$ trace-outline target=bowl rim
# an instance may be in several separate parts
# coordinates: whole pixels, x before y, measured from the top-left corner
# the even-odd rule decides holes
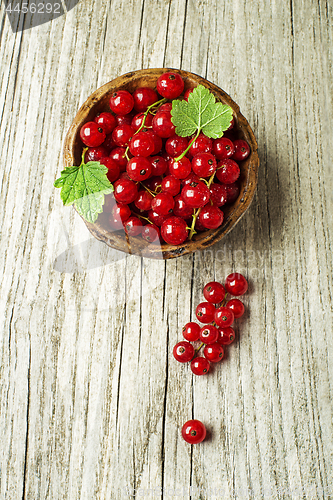
[[[190,80],[209,88],[216,98],[232,108],[238,127],[245,131],[246,139],[250,145],[251,151],[248,161],[246,183],[243,196],[236,202],[234,207],[225,219],[219,228],[199,233],[197,237],[180,245],[170,245],[166,243],[157,244],[148,244],[144,247],[137,247],[138,238],[128,238],[124,231],[126,239],[126,249],[120,248],[108,237],[109,232],[97,221],[93,224],[88,222],[79,214],[84,221],[89,231],[98,239],[118,250],[150,258],[165,259],[174,258],[188,254],[198,250],[202,250],[214,244],[223,238],[241,219],[249,207],[253,199],[257,184],[258,178],[259,159],[257,151],[257,142],[253,132],[248,122],[241,112],[239,107],[225,91],[213,83],[197,74],[188,71],[172,68],[148,68],[129,72],[114,79],[104,84],[92,93],[81,106],[71,124],[65,138],[63,152],[63,162],[65,168],[75,164],[75,148],[82,124],[87,121],[88,115],[104,96],[110,93],[121,86],[123,87],[138,79],[149,75],[157,77],[166,72],[171,71],[180,74],[185,81]]]

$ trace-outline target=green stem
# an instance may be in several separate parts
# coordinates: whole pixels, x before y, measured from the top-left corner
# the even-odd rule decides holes
[[[156,196],[156,193],[155,193],[149,189],[146,185],[141,182],[140,181],[140,185],[148,192],[154,197]]]
[[[190,232],[189,237],[189,239],[190,241],[195,233],[195,225],[198,215],[199,215],[202,208],[201,207],[197,209],[197,211],[193,214],[192,219],[192,223]],[[208,190],[209,189],[214,179],[216,171],[211,175],[207,183]]]
[[[175,159],[176,162],[181,160],[186,154],[187,153],[194,142],[198,137],[201,130],[202,129],[198,129],[198,130],[195,136],[190,142],[184,152],[176,158]]]
[[[81,160],[81,164],[80,167],[85,164],[85,154],[89,148],[87,147],[83,149]]]
[[[141,219],[143,219],[147,221],[148,223],[152,224],[154,223],[150,221],[150,219],[143,216],[138,213],[135,213],[136,217],[137,216]]]
[[[203,343],[196,349],[195,350],[195,355],[197,355],[197,354],[200,350],[205,344]]]

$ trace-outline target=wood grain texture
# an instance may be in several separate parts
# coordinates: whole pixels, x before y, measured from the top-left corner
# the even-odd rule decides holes
[[[203,499],[333,499],[333,460],[332,223],[333,7],[329,0],[272,1],[218,0],[111,0],[81,0],[73,10],[48,24],[13,34],[1,2],[0,11],[0,114],[1,184],[0,307],[1,328],[0,345],[0,498],[6,500],[166,498]],[[209,249],[166,262],[125,255],[95,241],[74,211],[63,207],[53,185],[62,165],[61,151],[65,134],[80,105],[96,88],[119,75],[137,68],[176,67],[202,75],[225,90],[239,105],[256,134],[261,165],[257,193],[247,214],[227,237]],[[250,280],[246,317],[238,321],[238,341],[229,348],[226,358],[208,377],[192,377],[188,366],[179,366],[172,357],[172,347],[181,337],[181,328],[194,314],[204,283],[214,278],[221,280],[232,270],[243,272]],[[204,443],[191,449],[180,437],[181,425],[192,416],[205,422],[210,435]]]

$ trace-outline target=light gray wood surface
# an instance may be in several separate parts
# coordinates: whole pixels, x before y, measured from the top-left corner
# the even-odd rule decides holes
[[[0,13],[0,136],[1,178],[0,317],[0,496],[1,500],[162,498],[207,499],[333,499],[333,430],[332,253],[333,5],[331,0],[250,1],[242,0],[111,0],[81,0],[75,8],[57,20],[13,34],[1,2]],[[212,249],[170,261],[153,261],[119,253],[94,240],[73,210],[63,207],[53,184],[61,169],[63,138],[79,106],[93,90],[114,77],[135,69],[164,66],[188,70],[204,76],[224,89],[240,106],[256,134],[261,162],[257,193],[251,207],[233,231]],[[231,270],[245,273],[251,284],[245,300],[247,312],[239,324],[238,341],[229,348],[227,358],[206,377],[193,377],[188,366],[177,364],[172,356],[172,347],[181,337],[181,327],[194,316],[204,283],[214,278],[222,281]],[[210,434],[207,441],[191,449],[180,437],[181,424],[193,417],[204,421]]]

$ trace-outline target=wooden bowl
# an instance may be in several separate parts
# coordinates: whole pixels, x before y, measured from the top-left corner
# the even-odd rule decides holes
[[[79,135],[80,129],[83,124],[92,120],[98,112],[109,110],[109,100],[112,93],[120,89],[125,89],[132,93],[136,88],[146,86],[156,89],[156,83],[159,76],[164,73],[171,70],[181,75],[185,83],[185,90],[202,84],[210,90],[217,100],[232,107],[238,137],[247,141],[251,148],[251,152],[248,158],[240,164],[241,173],[240,178],[240,192],[238,198],[234,203],[223,207],[224,217],[224,222],[218,229],[210,230],[196,234],[191,241],[187,241],[180,245],[173,246],[166,243],[158,244],[149,244],[141,237],[128,237],[124,231],[109,231],[106,214],[101,214],[95,223],[84,222],[91,233],[98,239],[115,249],[129,253],[152,258],[173,258],[207,248],[220,240],[231,230],[244,214],[251,202],[256,188],[259,163],[256,139],[247,121],[240,112],[239,107],[224,91],[212,83],[197,75],[189,72],[167,68],[134,71],[121,76],[104,85],[93,93],[80,108],[66,136],[64,147],[64,167],[80,164],[83,145]]]

